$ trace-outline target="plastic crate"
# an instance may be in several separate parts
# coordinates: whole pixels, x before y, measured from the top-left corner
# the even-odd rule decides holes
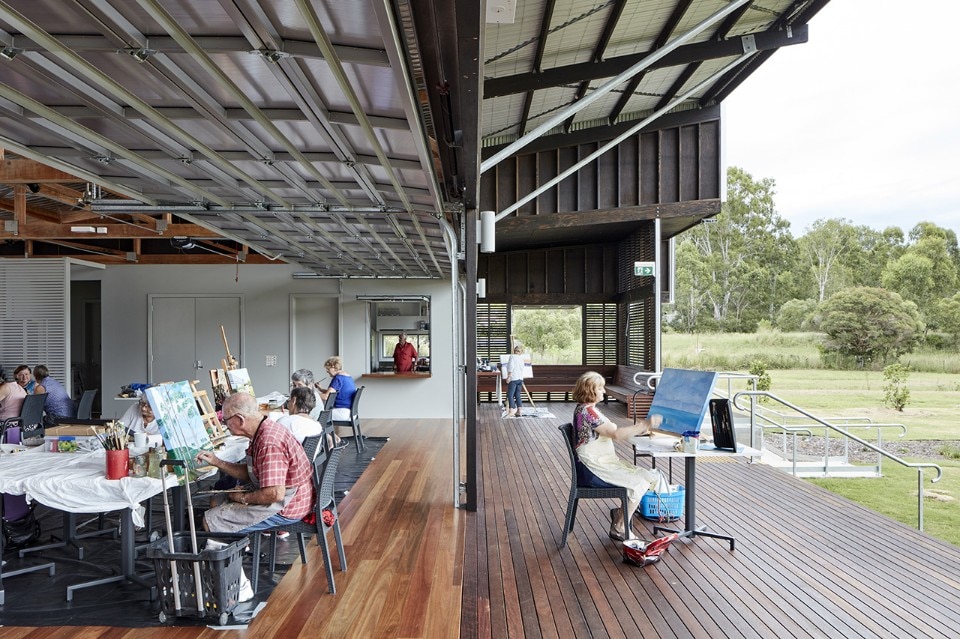
[[[177,616],[216,617],[221,625],[226,625],[230,613],[237,606],[241,583],[243,551],[250,541],[246,535],[209,533],[196,533],[198,553],[191,552],[191,538],[189,532],[178,532],[173,535],[173,551],[170,550],[168,538],[164,537],[146,546],[146,557],[153,559],[156,575],[161,606],[160,622]],[[203,607],[199,607],[194,564],[199,564]],[[177,610],[173,587],[173,563],[176,567],[180,606]],[[229,545],[219,549],[204,549],[209,538]]]
[[[651,490],[646,492],[641,501],[640,512],[643,518],[656,521],[673,521],[683,517],[685,504],[685,488],[680,485],[670,485],[671,492],[666,494],[658,494]]]

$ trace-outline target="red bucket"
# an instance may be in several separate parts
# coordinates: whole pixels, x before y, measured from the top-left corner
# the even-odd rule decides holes
[[[128,476],[129,472],[129,449],[125,448],[120,450],[106,450],[106,478],[110,480],[120,479]]]

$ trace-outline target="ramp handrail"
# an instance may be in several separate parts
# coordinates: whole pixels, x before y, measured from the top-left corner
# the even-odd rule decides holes
[[[918,529],[923,531],[923,483],[924,469],[931,468],[937,472],[936,476],[930,480],[932,484],[938,482],[942,476],[942,469],[938,464],[927,462],[908,462],[857,436],[844,429],[830,423],[767,391],[754,391],[740,391],[732,397],[733,406],[739,410],[752,412],[753,405],[756,397],[765,397],[793,410],[818,424],[829,431],[833,431],[874,451],[879,455],[908,468],[916,468],[918,480]],[[737,402],[742,397],[749,397],[751,401],[751,408],[745,408]]]

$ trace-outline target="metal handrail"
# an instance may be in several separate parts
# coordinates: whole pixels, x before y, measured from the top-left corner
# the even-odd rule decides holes
[[[930,482],[936,484],[942,477],[942,468],[935,463],[923,462],[908,462],[862,439],[842,428],[836,426],[814,415],[767,391],[742,391],[735,394],[732,399],[733,406],[742,411],[748,410],[738,404],[738,400],[741,396],[750,398],[752,406],[756,397],[766,397],[781,404],[819,424],[824,428],[834,431],[850,440],[855,441],[881,455],[907,468],[913,468],[917,470],[918,484],[918,530],[923,531],[923,477],[924,469],[929,468],[935,469],[937,474]],[[753,424],[753,418],[751,413],[751,424]]]

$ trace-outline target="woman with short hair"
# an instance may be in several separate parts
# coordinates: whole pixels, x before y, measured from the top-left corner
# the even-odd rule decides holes
[[[32,371],[37,383],[35,394],[47,393],[44,405],[44,411],[48,416],[74,418],[76,417],[76,405],[63,385],[51,376],[48,369],[45,365],[37,365]]]
[[[663,421],[660,415],[651,416],[637,424],[619,427],[604,416],[595,405],[604,397],[605,380],[598,372],[588,371],[579,378],[571,395],[578,404],[575,408],[573,418],[574,449],[580,462],[604,483],[627,488],[628,512],[632,514],[636,512],[644,495],[654,484],[656,476],[646,469],[630,464],[619,457],[614,446],[614,441],[625,441],[632,437],[646,435]],[[611,524],[609,535],[612,539],[621,541],[635,537],[629,522],[625,525],[622,508],[615,508],[610,510]]]
[[[332,421],[351,421],[352,417],[351,412],[352,402],[357,390],[353,377],[342,369],[342,359],[338,356],[334,356],[327,359],[324,365],[327,372],[331,379],[329,386],[325,390],[317,384],[322,401],[325,403],[330,393],[337,393],[332,411]]]

